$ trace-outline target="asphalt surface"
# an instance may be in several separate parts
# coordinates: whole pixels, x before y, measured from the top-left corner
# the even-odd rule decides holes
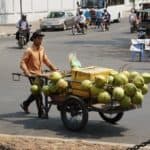
[[[35,103],[34,103],[29,107],[31,114],[29,115],[24,114],[18,105],[29,95],[29,88],[30,86],[26,78],[21,78],[19,82],[12,81],[11,72],[20,72],[19,65],[20,58],[24,50],[19,50],[14,37],[6,37],[0,39],[0,110],[0,133],[4,134],[25,135],[68,138],[89,139],[87,140],[121,143],[136,144],[148,140],[150,137],[150,131],[149,127],[150,121],[150,102],[149,100],[150,92],[145,96],[142,108],[126,112],[123,117],[117,125],[112,125],[104,122],[96,112],[89,112],[89,119],[88,123],[84,129],[78,133],[69,131],[65,129],[61,120],[60,115],[55,106],[53,106],[49,113],[49,119],[47,120],[38,119],[37,117]],[[135,62],[131,61],[129,48],[130,44],[130,39],[136,37],[136,34],[129,34],[129,26],[127,20],[122,20],[121,23],[115,23],[111,25],[109,32],[99,32],[94,29],[89,30],[88,35],[79,35],[73,36],[70,30],[65,31],[45,32],[44,45],[49,58],[62,70],[69,70],[70,68],[68,58],[68,54],[72,52],[76,53],[83,66],[97,65],[103,67],[113,68],[119,70],[124,64],[128,64],[128,70],[135,70],[141,72],[149,72],[149,57],[143,62],[138,62],[138,58]]]

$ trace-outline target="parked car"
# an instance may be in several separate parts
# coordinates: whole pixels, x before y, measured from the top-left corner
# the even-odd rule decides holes
[[[72,12],[68,11],[51,11],[46,18],[43,19],[40,23],[40,28],[41,30],[56,29],[61,29],[65,30],[70,27],[72,27],[74,23],[74,17],[75,17]]]

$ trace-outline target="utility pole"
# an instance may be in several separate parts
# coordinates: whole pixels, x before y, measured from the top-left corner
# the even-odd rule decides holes
[[[22,0],[20,0],[20,13],[21,17],[23,13],[22,10]]]

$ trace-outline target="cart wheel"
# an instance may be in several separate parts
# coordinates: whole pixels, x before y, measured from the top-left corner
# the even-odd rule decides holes
[[[65,101],[62,107],[61,114],[61,118],[63,122],[65,127],[70,130],[74,131],[78,131],[85,127],[86,123],[87,125],[88,117],[88,110],[85,105],[84,101],[78,97],[74,96],[69,96]]]
[[[103,120],[104,120],[109,123],[115,124],[117,122],[122,118],[124,113],[123,112],[117,113],[111,113],[113,114],[100,112],[99,113]]]

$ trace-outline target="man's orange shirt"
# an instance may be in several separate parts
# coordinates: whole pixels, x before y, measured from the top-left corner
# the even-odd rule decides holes
[[[34,45],[33,43],[32,47],[26,49],[26,50],[21,60],[21,61],[20,65],[26,75],[28,73],[32,74],[36,74],[37,75],[42,73],[42,64],[45,63],[43,64],[48,64],[49,62],[49,60],[46,54],[45,55],[45,51],[43,47],[41,45],[39,49],[37,49]]]

